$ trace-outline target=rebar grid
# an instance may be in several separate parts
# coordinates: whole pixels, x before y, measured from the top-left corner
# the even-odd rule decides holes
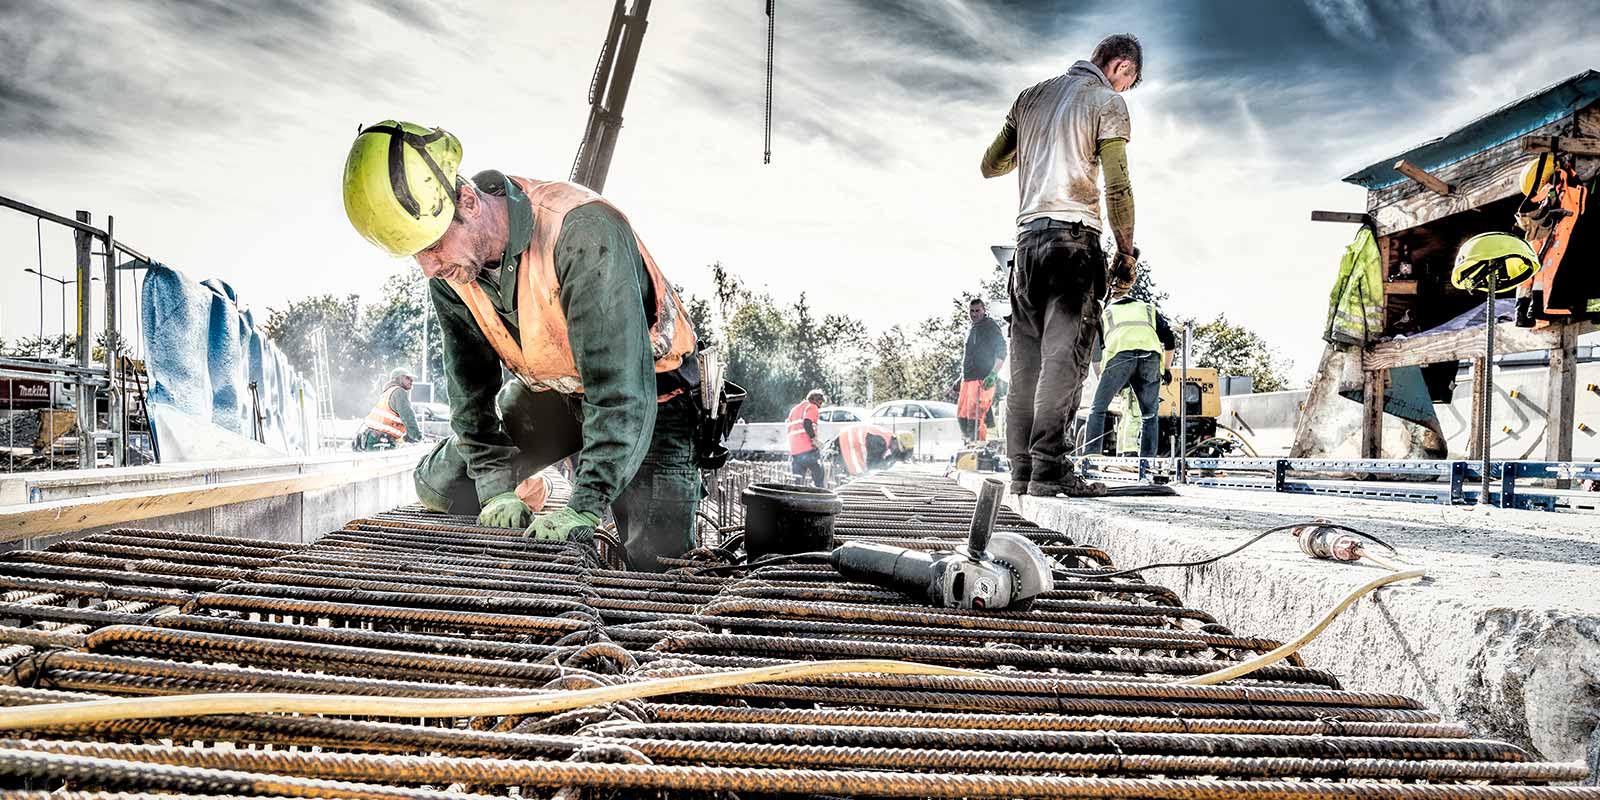
[[[659,573],[625,571],[579,550],[409,507],[359,520],[308,547],[125,528],[0,560],[0,706],[35,705],[108,697],[234,691],[462,698],[462,717],[432,720],[239,714],[72,724],[0,734],[0,788],[25,790],[238,796],[461,797],[471,793],[549,797],[746,797],[760,793],[821,797],[1576,797],[1600,799],[1597,787],[1549,787],[1585,777],[1583,765],[1546,762],[1512,744],[1476,739],[1409,697],[1344,689],[1333,675],[1294,660],[1217,687],[1171,684],[1271,649],[1279,643],[1236,633],[1167,589],[1130,576],[1104,579],[1112,559],[1003,510],[997,525],[1035,539],[1061,569],[1075,572],[1025,611],[979,612],[928,608],[874,586],[850,583],[821,565],[748,566],[733,562],[743,529],[705,521],[700,547]],[[978,670],[984,677],[854,674],[722,688],[531,716],[472,716],[472,698],[537,693],[796,661],[837,658],[892,658]],[[893,471],[845,486],[837,536],[928,549],[964,544],[975,498],[948,479]]]

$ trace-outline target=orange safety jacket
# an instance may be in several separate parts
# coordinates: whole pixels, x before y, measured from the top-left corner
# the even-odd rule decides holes
[[[1541,265],[1533,279],[1533,289],[1543,294],[1544,315],[1568,315],[1572,313],[1564,298],[1555,290],[1555,282],[1572,233],[1585,209],[1588,188],[1578,181],[1570,169],[1560,169],[1557,174],[1557,179],[1546,182],[1530,201],[1536,205],[1548,203],[1550,191],[1560,192],[1557,204],[1565,214],[1551,225],[1529,236],[1529,243],[1539,257]]]
[[[869,464],[867,442],[869,437],[877,437],[883,440],[885,445],[885,454],[889,451],[894,435],[888,430],[868,424],[857,424],[847,428],[838,436],[838,445],[847,473],[853,476],[860,475],[867,471]]]
[[[813,439],[807,432],[804,424],[808,419],[812,424],[813,430],[817,430],[819,419],[819,407],[808,400],[805,400],[793,407],[787,418],[787,433],[790,455],[799,455],[816,449]]]
[[[516,299],[520,342],[513,338],[485,291],[475,282],[465,285],[449,284],[463,300],[505,367],[535,390],[551,390],[566,394],[581,394],[583,390],[567,332],[567,323],[560,303],[554,253],[566,214],[581,206],[597,202],[627,218],[601,196],[575,183],[508,177],[524,190],[534,211],[534,228],[528,248],[521,254]],[[677,293],[662,274],[643,242],[634,236],[651,282],[656,305],[650,336],[656,374],[672,372],[697,350],[696,336]],[[664,402],[677,392],[657,399]]]
[[[392,385],[383,392],[375,405],[365,418],[365,427],[375,431],[393,436],[398,440],[404,439],[407,429],[401,417],[393,411],[391,401],[395,391],[400,391],[401,387],[397,385]]]

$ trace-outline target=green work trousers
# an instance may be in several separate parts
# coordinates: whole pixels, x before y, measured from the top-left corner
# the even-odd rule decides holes
[[[703,493],[700,475],[694,461],[693,438],[697,416],[691,392],[659,405],[650,447],[640,468],[613,503],[612,508],[630,565],[637,570],[661,571],[657,557],[677,557],[696,546],[694,535],[697,508]],[[534,392],[515,380],[506,383],[496,397],[497,409],[507,434],[519,451],[512,461],[517,482],[555,463],[580,452],[582,445],[581,400],[551,391]],[[481,511],[475,485],[452,437],[442,441],[417,465],[414,476],[418,497],[429,508],[451,514],[474,515]]]

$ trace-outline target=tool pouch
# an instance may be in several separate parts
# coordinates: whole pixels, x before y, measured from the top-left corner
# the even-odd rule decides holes
[[[703,402],[697,405],[698,412],[694,439],[696,466],[704,470],[720,469],[727,461],[730,455],[723,443],[738,418],[738,413],[747,395],[743,388],[729,381],[722,381],[717,414],[714,418]]]

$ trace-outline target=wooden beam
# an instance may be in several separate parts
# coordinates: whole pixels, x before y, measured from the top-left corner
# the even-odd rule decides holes
[[[1550,353],[1546,412],[1547,416],[1546,461],[1570,461],[1573,456],[1576,395],[1577,391],[1576,348],[1578,326],[1573,324],[1558,324],[1558,339]]]
[[[1408,177],[1437,194],[1447,196],[1452,194],[1453,189],[1449,184],[1422,169],[1402,159],[1394,164],[1393,169]]]
[[[1382,440],[1385,397],[1389,374],[1383,370],[1364,371],[1363,396],[1363,417],[1361,431],[1361,458],[1376,459],[1382,458]]]
[[[1484,327],[1479,326],[1462,331],[1409,337],[1381,342],[1372,347],[1364,360],[1364,369],[1387,369],[1482,357],[1486,347]],[[1495,339],[1496,355],[1524,352],[1552,350],[1559,343],[1561,332],[1554,328],[1536,329],[1519,328],[1508,322],[1497,326]],[[1577,336],[1594,329],[1592,324],[1573,324]]]
[[[1483,457],[1482,436],[1486,398],[1486,387],[1484,377],[1488,368],[1488,360],[1482,356],[1472,359],[1472,395],[1469,431],[1468,458],[1480,461]]]
[[[283,476],[163,489],[137,493],[0,506],[0,542],[11,542],[39,536],[121,524],[246,502],[337,487],[414,470],[414,463],[400,462],[360,471],[333,470],[305,475]]]
[[[1524,153],[1568,153],[1581,156],[1600,156],[1600,138],[1589,137],[1535,136],[1523,136],[1519,143]]]
[[[1362,212],[1345,212],[1314,210],[1311,213],[1311,221],[1320,222],[1329,222],[1374,225],[1374,220],[1369,214]]]

